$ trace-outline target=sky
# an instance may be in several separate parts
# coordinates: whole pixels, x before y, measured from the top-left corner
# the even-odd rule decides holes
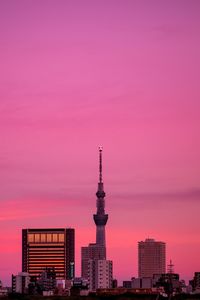
[[[21,271],[21,228],[74,227],[76,232],[76,275],[80,276],[80,248],[95,240],[95,227],[92,216],[95,212],[98,175],[98,146],[103,145],[103,177],[106,196],[106,208],[109,218],[106,228],[107,252],[114,265],[114,277],[121,281],[137,275],[137,242],[149,237],[166,242],[167,262],[172,259],[176,270],[184,280],[192,279],[194,271],[200,271],[200,240],[199,236],[200,228],[199,216],[200,204],[200,140],[199,136],[200,120],[200,1],[196,0],[140,0],[79,1],[75,0],[2,0],[0,4],[0,189],[0,279],[5,285],[10,283],[11,274]]]

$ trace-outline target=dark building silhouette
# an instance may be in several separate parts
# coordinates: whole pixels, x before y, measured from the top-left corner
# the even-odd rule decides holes
[[[123,281],[123,288],[132,288],[132,281],[128,280],[130,281],[125,280],[127,281]]]
[[[31,277],[39,278],[40,274],[47,268],[54,268],[56,275],[56,279],[71,279],[74,277],[75,267],[75,233],[74,229],[68,228],[55,228],[51,229],[22,229],[22,271],[29,273]]]
[[[189,282],[193,289],[193,291],[197,291],[196,290],[200,291],[200,272],[195,272],[194,275],[193,279],[189,281]]]
[[[40,275],[40,277],[38,281],[38,285],[39,284],[42,291],[54,291],[56,288],[56,273],[54,268],[46,267]]]

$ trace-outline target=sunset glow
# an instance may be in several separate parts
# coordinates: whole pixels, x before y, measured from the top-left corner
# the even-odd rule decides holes
[[[172,259],[176,271],[185,280],[191,279],[195,271],[200,271],[200,241],[199,237],[200,227],[199,217],[200,203],[200,140],[199,136],[200,120],[200,87],[199,83],[200,57],[200,0],[141,1],[123,0],[95,1],[9,0],[0,2],[1,45],[0,50],[0,197],[0,228],[1,233],[0,252],[0,280],[9,285],[11,274],[21,270],[21,228],[75,227],[76,241],[76,273],[80,276],[80,248],[95,240],[95,227],[92,216],[96,210],[96,196],[98,177],[98,146],[103,145],[103,178],[106,195],[106,211],[109,215],[106,231],[107,252],[109,257],[113,261],[114,277],[122,281],[137,275],[137,242],[149,237],[166,242],[167,262]]]

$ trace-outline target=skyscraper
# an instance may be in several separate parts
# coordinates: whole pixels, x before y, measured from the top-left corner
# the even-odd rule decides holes
[[[99,147],[99,176],[98,189],[96,194],[97,198],[96,202],[97,210],[96,214],[93,215],[93,218],[96,225],[96,243],[91,243],[86,247],[81,247],[81,273],[82,277],[88,280],[90,289],[94,290],[98,288],[104,288],[111,287],[112,277],[112,261],[106,260],[106,247],[105,226],[108,220],[108,216],[105,212],[105,195],[102,177],[102,147]]]
[[[49,268],[54,268],[56,275],[56,279],[70,279],[74,277],[75,258],[74,251],[74,237],[75,233],[74,229],[68,228],[61,228],[57,229],[22,229],[22,271],[29,273],[31,277],[38,277],[42,273],[44,269]]]
[[[145,239],[147,240],[138,242],[138,276],[141,278],[146,277],[150,277],[152,278],[154,274],[164,274],[166,271],[166,245],[164,242],[156,241],[153,239]]]

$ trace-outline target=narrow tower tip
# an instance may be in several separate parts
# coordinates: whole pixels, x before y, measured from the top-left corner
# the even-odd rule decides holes
[[[99,146],[99,182],[102,183],[102,153],[103,147],[101,146]]]

